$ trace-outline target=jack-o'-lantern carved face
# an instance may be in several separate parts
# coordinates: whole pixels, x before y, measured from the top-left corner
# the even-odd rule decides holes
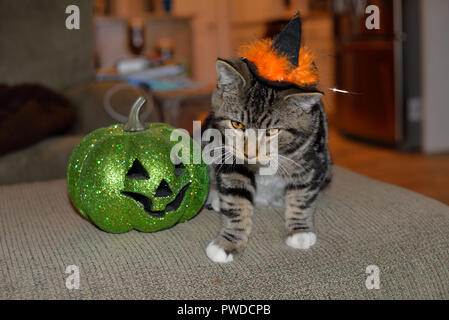
[[[166,204],[164,209],[158,210],[153,210],[153,200],[144,194],[130,191],[122,191],[122,194],[138,202],[143,209],[150,215],[154,217],[163,217],[168,212],[178,210],[191,183],[187,182],[176,195],[174,199]],[[126,179],[148,180],[150,179],[147,171],[137,158],[126,175]],[[153,192],[155,198],[170,199],[173,194],[173,192],[166,180],[163,177],[155,192]],[[174,169],[175,176],[180,176],[185,174],[184,165],[180,162]]]
[[[161,230],[190,219],[200,210],[207,196],[209,181],[209,172],[206,164],[184,164],[178,159],[169,158],[171,149],[177,142],[170,140],[170,135],[174,128],[160,123],[150,123],[148,127],[137,130],[127,130],[125,125],[116,125],[96,130],[83,139],[73,152],[69,163],[67,179],[70,196],[75,207],[87,218],[103,230],[115,233],[121,233],[134,229],[146,232]]]

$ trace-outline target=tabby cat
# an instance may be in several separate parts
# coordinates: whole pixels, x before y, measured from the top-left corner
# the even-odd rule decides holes
[[[216,190],[211,192],[207,205],[222,213],[223,225],[217,237],[208,246],[206,252],[209,258],[215,262],[230,262],[245,249],[251,230],[251,218],[255,205],[281,206],[285,208],[286,244],[296,249],[307,249],[314,245],[316,241],[314,222],[314,214],[320,192],[331,180],[332,162],[327,145],[328,135],[326,116],[321,101],[322,93],[294,88],[274,88],[257,79],[250,71],[246,63],[239,58],[217,61],[218,82],[212,97],[211,112],[204,124],[203,129],[216,128],[225,136],[225,129],[235,130],[236,134],[250,128],[255,129],[266,129],[265,139],[269,139],[276,135],[278,143],[278,169],[274,175],[259,175],[260,163],[248,164],[249,154],[240,154],[233,150],[233,163],[212,165],[211,170]],[[242,157],[246,160],[244,164],[237,164],[236,159]]]

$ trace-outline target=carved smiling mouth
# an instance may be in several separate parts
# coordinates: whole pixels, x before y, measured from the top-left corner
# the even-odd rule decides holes
[[[175,199],[166,205],[165,209],[161,211],[157,211],[151,210],[152,206],[152,202],[149,198],[144,195],[138,193],[123,191],[121,193],[126,196],[131,198],[137,202],[138,202],[141,207],[150,215],[154,217],[160,217],[164,216],[168,212],[177,210],[180,206],[187,190],[191,183],[188,183],[180,190]]]

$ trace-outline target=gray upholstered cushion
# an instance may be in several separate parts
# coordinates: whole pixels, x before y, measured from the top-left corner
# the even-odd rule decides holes
[[[55,136],[44,140],[26,148],[4,155],[0,157],[0,185],[37,181],[65,178],[68,161],[73,150],[82,138],[82,135],[68,135],[66,136]]]
[[[77,108],[77,119],[68,133],[74,135],[56,136],[52,137],[35,144],[0,157],[0,185],[7,184],[64,178],[68,160],[74,148],[85,135],[98,128],[105,127],[118,122],[106,112],[103,103],[103,98],[107,91],[117,86],[124,87],[111,97],[111,103],[117,112],[126,115],[129,111],[133,103],[142,92],[136,88],[125,87],[125,82],[89,82],[64,90],[63,94],[68,97]],[[143,120],[150,122],[160,121],[160,117],[157,107]],[[145,111],[142,111],[143,116]]]
[[[94,75],[94,68],[92,0],[16,0],[14,1],[0,1],[0,83],[16,84],[21,83],[39,83],[55,89],[61,89],[93,79]],[[66,7],[73,4],[78,6],[80,10],[80,30],[67,30],[65,22],[69,14],[65,13]]]
[[[64,180],[0,187],[0,299],[32,298],[58,299],[62,298],[89,299],[136,298],[140,299],[173,298],[191,299],[196,298],[296,299],[301,298],[408,298],[449,298],[449,208],[441,203],[409,191],[362,177],[340,168],[336,168],[334,182],[321,199],[316,218],[318,242],[310,251],[297,251],[284,245],[283,215],[281,211],[268,208],[256,212],[254,216],[254,230],[248,246],[242,257],[234,263],[223,265],[211,263],[205,255],[204,249],[220,228],[220,217],[218,213],[204,210],[191,221],[177,225],[171,229],[151,234],[133,232],[117,235],[101,231],[77,214],[69,203]],[[70,291],[65,287],[66,267],[75,264],[80,270],[80,289]],[[377,265],[380,269],[380,290],[368,290],[365,285],[367,265]]]

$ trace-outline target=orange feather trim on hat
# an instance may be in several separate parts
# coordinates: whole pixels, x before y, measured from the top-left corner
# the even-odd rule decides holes
[[[273,40],[269,39],[265,39],[263,40],[257,40],[250,44],[241,46],[239,50],[239,55],[245,58],[256,66],[259,76],[271,81],[290,82],[305,87],[316,85],[319,81],[319,76],[318,71],[313,63],[315,58],[308,48],[300,48],[298,63],[298,68],[291,64],[286,56],[277,52],[272,47]]]

